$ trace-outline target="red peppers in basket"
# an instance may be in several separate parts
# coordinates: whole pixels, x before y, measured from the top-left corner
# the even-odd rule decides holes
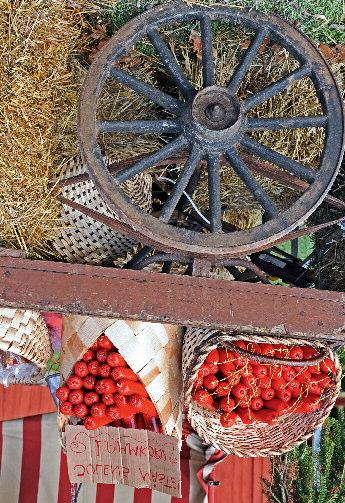
[[[145,397],[149,396],[143,384],[136,382],[124,379],[122,379],[117,382],[117,388],[118,392],[124,395],[129,396],[135,394],[137,394]]]

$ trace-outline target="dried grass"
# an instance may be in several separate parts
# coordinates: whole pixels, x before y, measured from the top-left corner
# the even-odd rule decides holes
[[[57,120],[62,111],[66,90],[70,85],[71,74],[68,65],[69,57],[80,49],[81,19],[80,13],[73,10],[67,10],[64,2],[44,0],[4,0],[0,16],[0,37],[3,42],[0,51],[0,68],[1,94],[0,113],[2,125],[0,135],[0,201],[0,240],[5,245],[23,249],[34,256],[46,256],[50,254],[48,242],[50,231],[59,215],[58,205],[48,188],[48,181],[56,171],[54,164],[54,157],[59,138],[57,127]]]

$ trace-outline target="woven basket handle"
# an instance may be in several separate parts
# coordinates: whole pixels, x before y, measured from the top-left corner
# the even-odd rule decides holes
[[[298,360],[277,358],[273,356],[269,356],[252,353],[246,350],[239,348],[230,342],[226,341],[222,341],[222,344],[240,355],[260,363],[276,364],[280,364],[284,365],[301,367],[313,365],[319,363],[329,354],[326,348],[321,348],[321,353],[317,356],[307,360]]]

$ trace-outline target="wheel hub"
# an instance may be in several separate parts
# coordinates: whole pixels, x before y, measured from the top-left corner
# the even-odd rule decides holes
[[[193,119],[207,129],[219,131],[230,128],[232,126],[239,120],[240,112],[240,106],[238,98],[230,93],[226,88],[215,86],[210,86],[197,93],[193,101],[192,108],[192,113]]]

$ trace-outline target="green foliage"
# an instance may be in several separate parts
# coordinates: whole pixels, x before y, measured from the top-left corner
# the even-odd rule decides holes
[[[309,37],[318,42],[323,42],[328,44],[345,43],[344,21],[343,4],[342,0],[240,0],[224,0],[221,3],[252,9],[254,8],[263,12],[272,12],[278,14],[294,23]],[[171,0],[166,0],[162,1],[156,0],[120,0],[114,3],[114,6],[107,9],[105,13],[105,19],[109,37],[114,34],[118,29],[135,16],[154,5],[170,3]],[[209,4],[220,3],[219,0],[199,0],[200,3]]]
[[[264,491],[270,503],[345,503],[345,410],[337,410],[336,417],[331,417],[326,420],[322,432],[320,453],[317,461],[313,456],[313,448],[305,442],[286,455],[271,459],[271,481],[264,481]],[[288,490],[288,498],[283,494]],[[281,472],[277,474],[277,468]]]

